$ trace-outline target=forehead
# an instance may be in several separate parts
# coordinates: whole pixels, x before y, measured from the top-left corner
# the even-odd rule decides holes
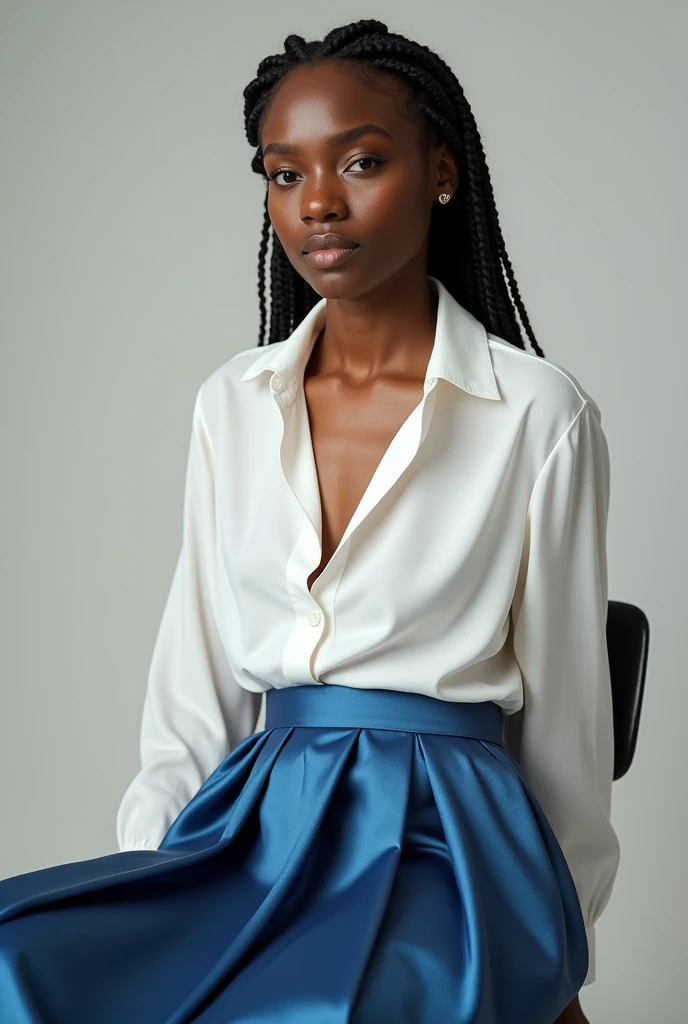
[[[310,67],[299,67],[290,72],[275,90],[262,121],[261,132],[261,144],[263,148],[271,143],[287,143],[295,145],[314,141],[321,136],[328,136],[337,131],[367,122],[374,122],[387,130],[395,141],[417,141],[419,127],[411,118],[400,87],[390,76],[370,73],[363,75],[345,65],[330,61]]]

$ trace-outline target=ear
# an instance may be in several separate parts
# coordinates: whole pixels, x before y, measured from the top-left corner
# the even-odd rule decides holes
[[[456,191],[459,180],[459,175],[456,161],[447,144],[443,141],[437,148],[435,152],[434,163],[434,182],[438,193],[447,192],[453,195]]]

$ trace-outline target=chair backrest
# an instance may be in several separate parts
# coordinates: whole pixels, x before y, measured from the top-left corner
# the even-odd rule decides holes
[[[609,600],[606,630],[612,689],[615,749],[614,766],[614,780],[621,778],[629,769],[635,752],[647,665],[649,641],[649,622],[643,611],[638,607],[628,603]]]

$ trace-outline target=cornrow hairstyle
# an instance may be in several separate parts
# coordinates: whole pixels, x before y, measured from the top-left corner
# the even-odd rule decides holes
[[[286,75],[295,68],[336,60],[363,77],[369,86],[384,90],[389,81],[406,102],[407,114],[419,122],[428,136],[446,143],[457,163],[460,184],[449,205],[433,204],[428,241],[428,274],[440,280],[454,298],[481,322],[486,330],[525,350],[519,319],[536,355],[545,356],[534,336],[503,239],[484,150],[472,110],[454,73],[438,54],[426,46],[390,31],[380,20],[364,19],[330,30],[321,41],[308,41],[293,33],[284,40],[284,53],[267,56],[258,65],[256,76],[243,91],[246,136],[250,145],[257,147],[250,167],[265,178],[264,223],[259,251],[258,284],[260,311],[259,345],[265,344],[267,321],[265,267],[270,246],[270,318],[267,344],[286,339],[321,297],[293,268],[271,224],[268,209],[269,178],[264,168],[260,140],[261,127],[274,94]]]

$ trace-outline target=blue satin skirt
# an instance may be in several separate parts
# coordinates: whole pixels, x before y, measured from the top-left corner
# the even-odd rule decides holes
[[[454,703],[414,693],[323,684],[268,690],[265,729],[247,738],[226,757],[170,827],[157,850],[128,851],[50,867],[0,880],[0,1021],[5,1024],[445,1024],[551,1024],[580,989],[588,970],[588,949],[580,906],[564,855],[521,768],[501,744],[502,711],[495,703]]]

